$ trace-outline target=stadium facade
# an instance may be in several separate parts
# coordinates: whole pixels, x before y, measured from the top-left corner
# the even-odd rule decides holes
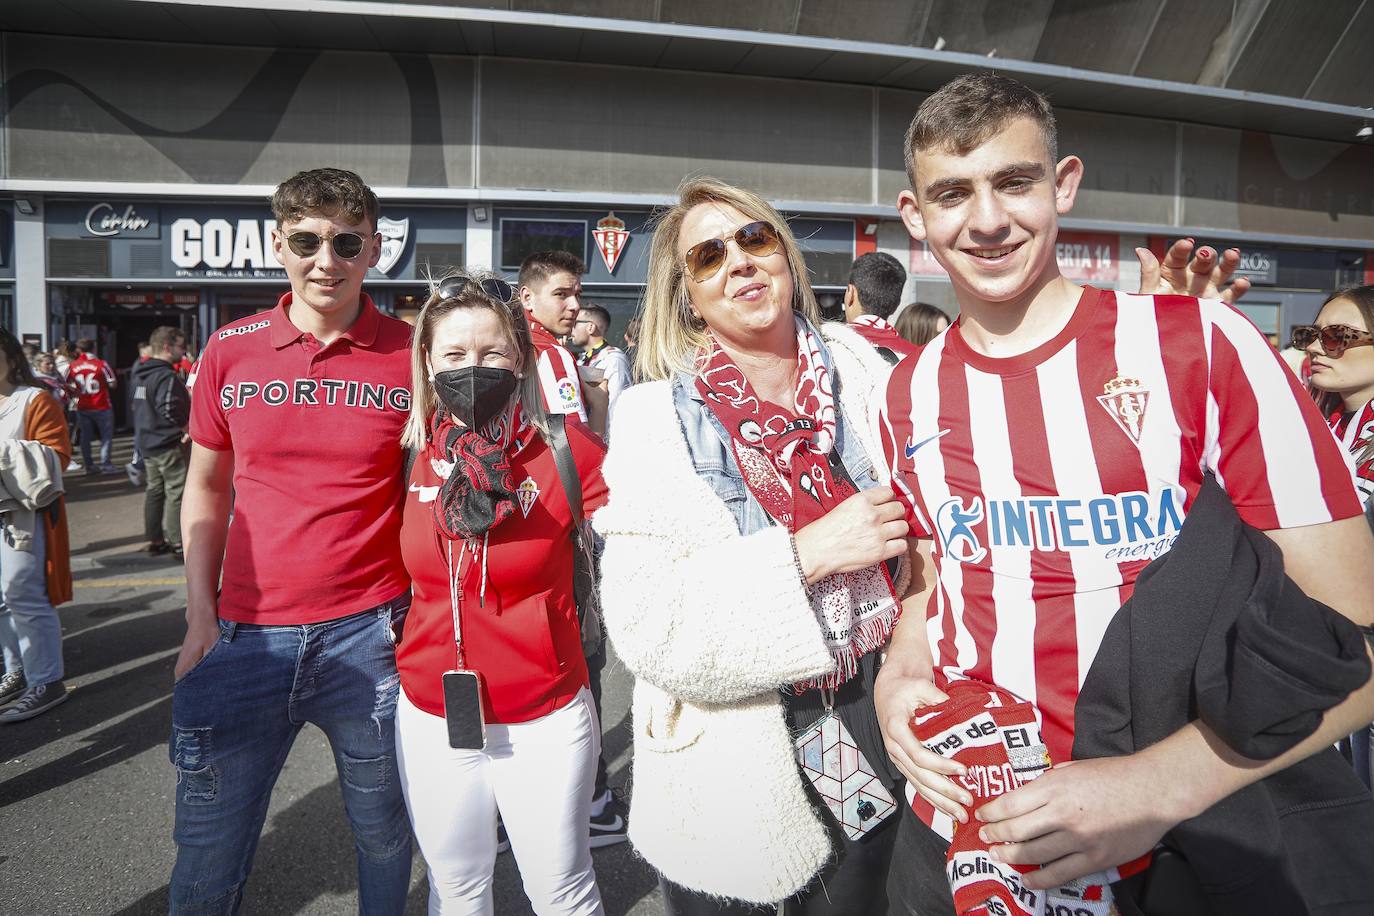
[[[0,321],[46,347],[61,337],[95,336],[116,365],[131,363],[134,342],[158,324],[178,323],[198,342],[223,323],[269,306],[286,285],[269,247],[271,187],[299,169],[331,164],[358,170],[382,195],[384,254],[368,285],[379,305],[403,315],[423,298],[427,276],[461,265],[512,271],[530,249],[564,246],[585,258],[587,299],[607,305],[620,325],[634,310],[645,276],[648,218],[686,174],[709,174],[759,190],[793,218],[819,293],[841,291],[851,258],[870,249],[892,252],[912,271],[908,296],[955,308],[940,267],[896,221],[895,198],[904,185],[902,135],[923,95],[959,73],[992,67],[1048,92],[1059,113],[1062,151],[1082,155],[1087,174],[1058,251],[1068,275],[1096,285],[1133,289],[1138,277],[1132,249],[1182,235],[1246,250],[1247,313],[1276,339],[1310,318],[1329,289],[1374,278],[1374,144],[1360,140],[1374,96],[1362,51],[1374,44],[1374,2],[1282,0],[1203,4],[1173,0],[978,2],[971,0],[526,0],[416,3],[262,0],[15,0],[0,9]]]

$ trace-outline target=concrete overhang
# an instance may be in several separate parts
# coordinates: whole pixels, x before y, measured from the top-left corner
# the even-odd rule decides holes
[[[309,48],[542,59],[848,83],[928,93],[959,74],[992,66],[1048,94],[1056,106],[1244,129],[1348,143],[1372,113],[1369,109],[1295,98],[901,45],[646,21],[477,8],[446,3],[404,3],[373,0],[231,0],[12,0],[0,7],[0,30],[86,37],[184,43]]]

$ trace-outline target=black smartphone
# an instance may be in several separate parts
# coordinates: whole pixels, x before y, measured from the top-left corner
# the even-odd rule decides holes
[[[452,670],[445,673],[442,678],[445,713],[450,746],[455,749],[483,750],[485,746],[485,726],[481,702],[481,678],[478,672],[470,670]]]

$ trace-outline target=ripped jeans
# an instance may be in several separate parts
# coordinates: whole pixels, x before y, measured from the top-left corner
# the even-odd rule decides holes
[[[403,913],[411,869],[411,836],[395,754],[395,714],[399,687],[390,627],[392,615],[410,604],[408,594],[372,609],[340,619],[310,625],[262,626],[220,621],[221,639],[174,687],[170,758],[177,771],[175,829],[177,856],[170,884],[171,914],[231,914],[238,908],[268,810],[271,792],[295,738],[305,723],[313,723],[327,735],[334,755],[346,812],[354,835],[359,887],[359,912],[365,916]]]

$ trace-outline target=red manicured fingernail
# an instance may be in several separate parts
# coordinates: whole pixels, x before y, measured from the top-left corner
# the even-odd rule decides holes
[[[1213,252],[1208,248],[1202,248],[1198,253],[1199,259],[1209,259],[1213,256]]]

